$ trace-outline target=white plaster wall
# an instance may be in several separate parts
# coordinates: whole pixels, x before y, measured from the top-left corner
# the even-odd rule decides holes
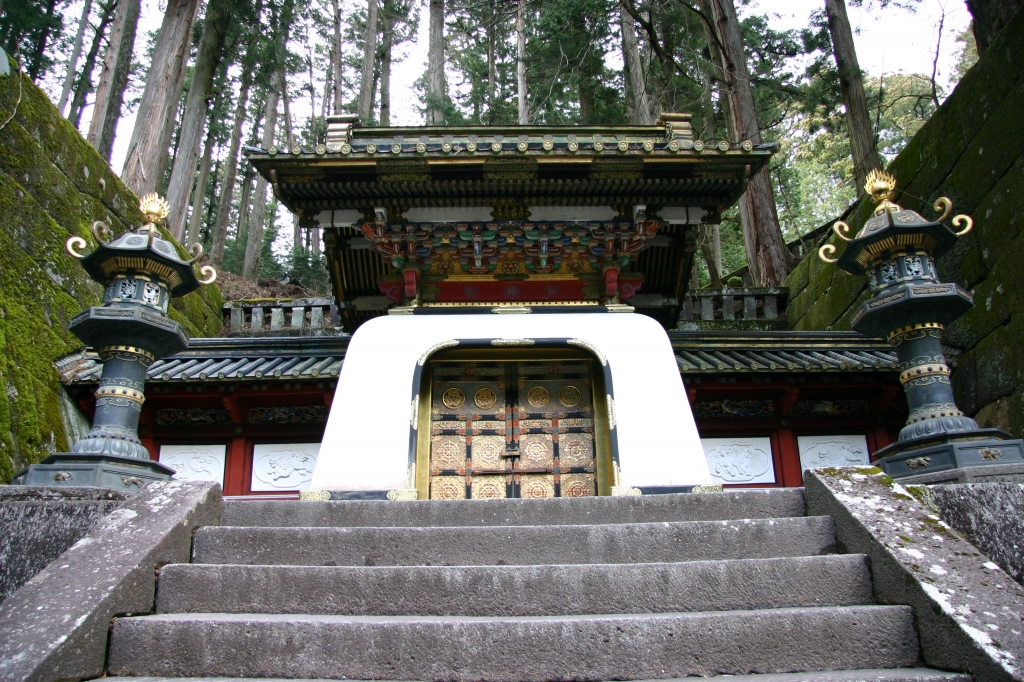
[[[529,338],[585,339],[601,351],[610,366],[614,391],[622,485],[639,486],[711,484],[711,478],[669,339],[661,325],[649,317],[631,313],[589,313],[581,314],[392,315],[375,318],[362,325],[352,337],[339,378],[311,488],[340,491],[406,489],[413,380],[419,359],[436,344],[452,339]]]

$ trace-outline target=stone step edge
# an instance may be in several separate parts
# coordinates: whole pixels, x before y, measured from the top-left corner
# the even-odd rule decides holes
[[[792,517],[777,517],[699,520],[658,521],[618,523],[572,524],[491,525],[437,526],[247,526],[218,525],[202,527],[206,529],[214,529],[218,532],[245,531],[264,531],[279,532],[300,530],[331,531],[339,530],[385,532],[413,531],[436,532],[465,531],[493,532],[505,529],[514,529],[520,533],[529,529],[542,529],[546,532],[555,532],[559,529],[602,528],[645,526],[650,527],[658,526],[698,524],[737,524],[741,523],[762,524],[771,522],[780,523],[794,523],[809,519],[830,519],[830,516],[794,516]]]
[[[720,680],[720,682],[971,682],[972,678],[969,674],[944,671],[925,668],[891,668],[889,669],[871,669],[749,675],[721,676],[699,679],[706,680]],[[322,680],[273,678],[204,677],[124,677],[133,682],[244,682],[322,682]],[[368,681],[354,680],[346,680],[346,682],[389,682],[385,680]],[[635,682],[667,682],[663,679],[640,681]],[[679,680],[691,680],[695,678],[667,678]]]
[[[115,619],[111,633],[108,663],[110,674],[129,676],[209,675],[373,678],[497,680],[516,682],[561,679],[648,679],[654,676],[710,675],[722,670],[745,673],[830,670],[836,667],[869,669],[913,666],[919,661],[920,651],[910,606],[856,606],[643,615],[504,617],[366,617],[199,614],[146,616]],[[680,647],[701,653],[700,659],[680,655]]]
[[[746,509],[755,518],[803,516],[807,512],[802,488],[728,490],[723,493],[576,498],[434,501],[393,502],[366,500],[351,500],[324,502],[283,501],[271,503],[257,500],[225,501],[223,522],[228,525],[261,526],[333,526],[339,516],[355,526],[370,527],[404,526],[408,524],[434,526],[459,525],[459,518],[469,525],[492,525],[503,522],[507,525],[520,525],[531,520],[543,524],[565,518],[567,523],[590,525],[601,522],[611,514],[615,518],[653,515],[659,520],[679,520],[680,515],[695,520],[723,520],[736,518],[736,508]]]
[[[173,564],[162,567],[156,603],[156,613],[241,612],[335,615],[505,615],[643,613],[719,611],[781,608],[868,605],[874,603],[868,558],[862,554],[613,564],[553,564],[522,566],[315,566],[227,564]],[[460,598],[461,590],[479,589],[482,584],[497,590],[472,609]],[[597,607],[582,593],[596,588],[612,592]],[[532,595],[518,601],[503,595],[539,588],[548,596]],[[393,589],[406,591],[402,597],[389,601],[386,594]],[[586,590],[575,589],[581,579],[591,586]],[[266,595],[267,584],[282,592]]]
[[[142,620],[150,622],[169,622],[184,621],[217,622],[248,621],[258,624],[303,621],[331,623],[339,625],[353,624],[397,623],[413,624],[457,623],[469,625],[476,623],[506,623],[511,624],[584,621],[637,620],[669,620],[681,618],[696,620],[704,618],[712,619],[750,617],[766,614],[783,615],[810,615],[816,612],[837,611],[854,613],[866,611],[903,611],[911,608],[903,605],[869,604],[848,606],[809,606],[757,609],[740,609],[728,611],[708,611],[641,613],[585,614],[522,616],[422,616],[416,615],[382,616],[316,614],[277,614],[198,612],[150,614],[124,617],[134,620]]]
[[[720,559],[702,559],[671,562],[660,561],[623,563],[539,564],[511,565],[507,564],[489,565],[485,564],[423,565],[384,565],[374,566],[342,565],[334,566],[290,564],[255,564],[233,563],[212,564],[192,563],[171,563],[160,566],[161,570],[170,567],[194,566],[203,569],[214,567],[247,568],[292,570],[315,569],[324,571],[355,572],[432,570],[439,571],[458,569],[477,569],[481,571],[517,571],[526,568],[561,567],[576,569],[583,567],[608,567],[612,569],[625,569],[638,566],[684,566],[698,569],[703,565],[708,565],[772,562],[792,562],[808,560],[825,561],[839,559],[848,561],[867,558],[868,555],[859,553],[841,554],[834,553],[817,555]]]

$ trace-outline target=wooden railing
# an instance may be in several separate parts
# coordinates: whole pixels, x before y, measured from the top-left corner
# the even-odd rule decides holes
[[[224,304],[224,334],[231,335],[264,334],[298,335],[330,334],[340,332],[341,326],[338,310],[332,299],[326,298],[284,299],[262,301],[231,301]]]
[[[681,330],[687,327],[698,329],[738,329],[783,326],[788,295],[788,288],[727,288],[723,289],[700,289],[688,292],[683,297],[679,322]]]

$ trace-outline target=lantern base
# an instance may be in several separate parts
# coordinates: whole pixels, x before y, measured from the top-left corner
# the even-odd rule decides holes
[[[89,486],[134,493],[150,482],[168,480],[177,472],[173,469],[153,460],[109,455],[94,455],[74,453],[55,453],[17,473],[12,480],[13,484],[36,486]]]
[[[874,463],[888,475],[902,483],[919,483],[958,482],[959,470],[997,466],[1018,465],[1024,474],[1024,441],[1012,438],[1009,434],[998,429],[978,429],[898,441],[874,453],[876,459]]]

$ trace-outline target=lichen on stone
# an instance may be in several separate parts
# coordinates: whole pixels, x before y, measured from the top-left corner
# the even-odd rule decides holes
[[[7,483],[16,471],[54,451],[66,451],[71,447],[61,411],[61,388],[52,361],[81,347],[81,342],[66,329],[71,318],[86,307],[99,303],[102,291],[63,249],[67,238],[78,235],[94,246],[90,229],[93,221],[102,220],[118,235],[141,221],[137,198],[31,80],[23,74],[0,79],[0,119],[6,119],[13,109],[21,77],[21,99],[15,117],[0,132],[0,483]],[[216,286],[205,286],[187,297],[171,314],[194,337],[220,334],[223,302]]]

